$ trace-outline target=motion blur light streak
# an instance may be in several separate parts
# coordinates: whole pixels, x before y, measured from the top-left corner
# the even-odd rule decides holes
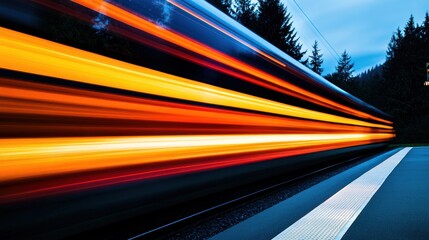
[[[275,48],[241,29],[220,13],[208,13],[202,1],[162,0],[131,1],[125,0],[57,0],[16,0],[2,3],[0,8],[21,14],[12,20],[0,14],[0,56],[0,213],[0,238],[9,239],[21,235],[27,238],[52,239],[63,233],[69,236],[125,220],[192,199],[206,197],[239,187],[279,177],[336,161],[359,151],[370,151],[384,146],[396,136],[389,116],[318,78],[303,66],[290,61]],[[22,18],[35,19],[31,23]]]
[[[163,73],[87,52],[6,29],[0,27],[0,52],[3,57],[0,63],[0,67],[13,70],[83,82],[141,92],[164,96],[201,102],[224,106],[234,107],[302,118],[355,125],[391,129],[391,126],[371,123],[310,110],[276,102],[209,85]],[[58,65],[62,66],[61,72],[56,69]]]
[[[298,135],[263,135],[261,129],[258,135],[179,136],[158,137],[154,136],[117,138],[67,138],[37,139],[37,145],[33,143],[36,139],[6,139],[3,143],[9,147],[1,150],[3,170],[0,180],[5,181],[71,172],[178,160],[272,150],[284,150],[300,147],[310,148],[307,152],[313,152],[310,147],[325,144],[335,146],[340,143],[348,143],[376,142],[394,137],[392,133],[366,134],[344,134],[345,130],[355,131],[356,127],[345,125],[338,125],[314,121],[306,129],[308,134]],[[3,28],[1,27],[0,52],[4,57],[0,63],[3,68],[60,78],[148,93],[164,96],[278,114],[344,124],[375,127],[375,129],[357,128],[361,132],[381,132],[392,127],[387,125],[375,124],[305,109],[263,99],[158,72],[44,40]],[[24,84],[20,81],[4,79],[0,95],[3,99],[2,110],[14,114],[26,114],[104,118],[138,119],[147,121],[202,122],[214,124],[265,125],[297,129],[309,120],[290,119],[209,108],[199,107],[199,111],[192,110],[192,105],[170,108],[176,104],[151,100],[144,100],[121,101],[121,96],[87,92],[33,83]],[[314,134],[317,129],[320,133],[338,130],[336,134]],[[60,65],[63,68],[59,71],[54,67]],[[29,59],[38,59],[29,65]],[[258,140],[249,142],[249,138]],[[283,153],[277,156],[288,156]],[[295,123],[295,127],[290,126]]]
[[[386,123],[391,124],[392,122],[369,115],[342,105],[293,85],[278,78],[231,57],[205,45],[174,32],[159,26],[155,24],[114,5],[102,0],[95,0],[91,1],[81,0],[73,0],[73,1],[100,13],[127,24],[131,26],[180,46],[224,64],[236,69],[284,88],[286,94],[315,103],[324,106],[328,106],[332,108],[339,108],[346,112],[349,112],[358,116],[377,120]]]
[[[3,167],[0,171],[0,181],[3,181],[36,176],[110,167],[125,166],[135,164],[144,164],[183,159],[214,156],[279,149],[285,150],[291,147],[299,147],[323,144],[335,144],[345,142],[376,140],[390,138],[393,134],[308,134],[298,135],[294,134],[276,135],[237,135],[230,136],[226,135],[202,136],[128,137],[114,138],[110,137],[88,138],[75,138],[31,139],[9,139],[2,141],[2,145],[8,147],[0,149]]]
[[[168,134],[209,132],[209,127],[215,129],[217,133],[277,133],[282,130],[291,133],[333,133],[356,132],[391,133],[391,130],[383,129],[372,129],[364,127],[327,123],[300,119],[284,118],[265,115],[189,105],[129,97],[113,94],[102,93],[54,86],[0,78],[0,111],[11,116],[24,114],[31,119],[39,119],[39,124],[26,129],[26,126],[32,123],[11,121],[7,123],[13,127],[7,130],[3,128],[3,132],[16,133],[11,136],[21,136],[25,131],[26,136],[41,136],[43,132],[48,133],[57,125],[59,129],[66,127],[63,123],[69,117],[79,117],[81,121],[88,119],[85,125],[89,125],[92,119],[111,119],[128,120],[128,125],[134,126],[134,130],[141,128],[145,129],[142,133],[147,135],[152,133],[159,134],[163,133]],[[104,135],[114,128],[122,135],[136,134],[122,126],[124,130],[120,131],[121,126],[107,126],[103,127]],[[178,123],[211,124],[201,129],[202,125],[178,126]],[[91,128],[102,128],[99,124],[91,124]],[[141,125],[137,126],[131,120],[139,120]],[[52,119],[45,124],[41,124],[45,121],[43,117]],[[151,122],[150,127],[145,127],[149,121]],[[61,129],[64,135],[66,129]],[[76,125],[73,129],[80,127]]]
[[[341,137],[349,138],[347,142],[343,139],[330,139],[334,136],[325,136],[326,140],[316,140],[282,143],[278,146],[270,144],[271,151],[263,151],[253,148],[247,154],[244,148],[238,148],[237,154],[231,156],[225,155],[220,158],[210,159],[206,160],[202,159],[177,163],[173,160],[171,165],[154,165],[142,169],[137,165],[130,171],[125,171],[110,170],[106,167],[101,174],[93,173],[87,176],[83,173],[68,180],[66,179],[53,182],[49,180],[44,182],[43,181],[35,184],[29,183],[17,189],[13,188],[9,189],[7,188],[2,190],[3,194],[0,197],[0,202],[4,202],[54,194],[58,194],[64,192],[79,190],[127,182],[147,179],[176,174],[180,174],[231,166],[282,157],[292,156],[302,154],[333,149],[341,147],[348,147],[372,142],[384,141],[383,136],[371,136],[372,139],[354,141],[352,139],[365,138],[364,135],[355,134]],[[301,138],[324,137],[319,135],[307,136],[293,135],[295,136],[277,136],[279,138],[284,138],[293,141]],[[67,148],[67,146],[61,146],[66,148],[61,151],[47,151],[50,155],[68,152],[75,148]],[[103,156],[93,156],[93,160],[99,158],[99,165],[104,160]],[[130,152],[122,152],[122,157],[130,156]],[[122,144],[127,140],[121,138]],[[276,136],[267,136],[276,138]],[[121,146],[122,149],[127,146]],[[25,167],[20,170],[26,170]],[[72,141],[67,142],[69,145]],[[38,168],[40,164],[36,164]],[[77,161],[76,159],[71,159]]]
[[[200,65],[223,73],[240,79],[246,81],[254,83],[264,88],[266,88],[286,94],[290,94],[290,91],[278,86],[275,86],[268,82],[256,80],[250,76],[239,71],[234,70],[220,64],[213,63],[212,61],[206,60],[206,56],[201,57],[197,57],[193,54],[183,51],[178,48],[174,48],[168,45],[140,36],[140,35],[126,29],[120,28],[114,25],[113,25],[108,28],[114,32],[122,35],[146,45],[160,50],[172,55],[182,58]],[[62,12],[66,14],[70,14],[76,17],[89,23],[92,23],[93,19],[89,16],[83,13],[70,10],[61,5],[52,2],[48,2],[41,0],[32,0],[40,4],[49,7]],[[233,36],[235,35],[229,34],[227,36]]]

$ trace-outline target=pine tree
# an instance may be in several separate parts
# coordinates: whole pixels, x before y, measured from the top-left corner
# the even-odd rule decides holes
[[[215,7],[225,13],[229,15],[231,12],[231,0],[205,0]]]
[[[338,77],[339,81],[346,82],[348,82],[352,80],[353,78],[353,74],[354,70],[353,69],[354,65],[351,61],[351,57],[345,50],[342,54],[337,66],[336,67],[336,74],[338,74]]]
[[[316,40],[313,46],[312,55],[310,56],[309,67],[316,73],[320,75],[323,71],[322,65],[323,63],[323,58],[322,60],[323,54],[320,54],[320,50],[318,47],[318,43]]]
[[[383,79],[389,81],[386,81],[386,84],[391,83],[393,79],[395,79],[397,72],[396,72],[398,68],[400,63],[398,62],[400,57],[398,57],[402,48],[402,44],[404,36],[400,28],[398,26],[397,30],[392,36],[387,48],[386,57],[386,61],[383,66]],[[389,87],[385,93],[388,94],[387,92],[392,90],[392,87]],[[386,105],[386,103],[383,104]]]
[[[421,47],[422,54],[428,63],[429,63],[429,13],[427,12],[426,12],[424,21],[423,22],[421,26],[421,44],[420,49]]]
[[[403,35],[401,30],[398,26],[398,28],[394,35],[392,35],[391,39],[388,45],[387,55],[387,59],[385,60],[389,61],[394,59],[397,52],[400,48],[403,39]]]
[[[399,53],[400,64],[397,66],[400,71],[402,78],[403,84],[410,92],[408,96],[411,97],[415,92],[420,90],[421,88],[423,73],[425,69],[424,58],[424,42],[422,36],[423,28],[414,22],[414,17],[411,15],[404,29],[404,37],[402,41],[401,46]]]
[[[291,14],[287,12],[287,8],[278,0],[259,0],[259,4],[258,25],[256,32],[262,37],[289,55],[293,58],[299,61],[301,60],[305,53],[305,51],[301,53],[302,44],[297,43],[299,39],[295,30],[292,25],[293,23],[291,19],[292,18]]]
[[[233,4],[234,8],[233,17],[234,15],[235,19],[243,25],[252,30],[256,30],[257,24],[257,10],[256,5],[254,2],[253,4],[251,0],[235,0]]]
[[[429,13],[427,12],[426,12],[424,21],[422,25],[422,33],[424,41],[425,42],[427,47],[429,47]]]
[[[419,53],[415,51],[419,43],[419,36],[421,32],[421,28],[415,23],[413,15],[411,15],[404,29],[404,37],[402,43],[402,54],[404,54],[408,56],[411,56]]]
[[[416,28],[417,30],[416,24],[415,24],[413,15],[411,15],[404,29],[404,35],[407,36],[414,36],[415,34]]]

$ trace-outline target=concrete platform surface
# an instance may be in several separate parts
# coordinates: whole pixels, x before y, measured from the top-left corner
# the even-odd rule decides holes
[[[320,183],[240,223],[213,237],[212,239],[345,239],[429,239],[429,147],[417,147],[413,148],[399,148],[386,152]]]

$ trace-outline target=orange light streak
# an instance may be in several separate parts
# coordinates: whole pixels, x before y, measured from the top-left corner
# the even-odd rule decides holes
[[[289,92],[279,86],[276,86],[268,82],[262,81],[257,81],[253,78],[247,74],[237,71],[226,66],[208,61],[204,58],[196,56],[180,49],[143,37],[135,32],[131,31],[118,27],[114,25],[110,25],[109,30],[118,34],[125,36],[125,37],[159,50],[163,51],[167,53],[195,63],[204,67],[206,67],[230,76],[246,81],[254,83],[262,87],[270,89],[282,93],[289,94]],[[85,21],[90,24],[92,24],[92,20],[91,16],[84,14],[80,12],[72,11],[59,4],[56,4],[52,2],[46,2],[42,0],[32,0],[45,6],[64,13],[69,14],[75,17]]]
[[[212,128],[216,125],[226,125],[222,128],[217,128],[217,133],[228,132],[241,126],[243,131],[263,133],[285,131],[289,133],[298,132],[302,133],[353,132],[357,133],[370,132],[376,133],[391,132],[391,130],[378,129],[354,126],[280,117],[212,108],[145,99],[91,91],[54,86],[44,84],[5,79],[0,78],[0,111],[11,117],[17,114],[25,114],[31,119],[37,119],[37,116],[54,116],[107,119],[141,120],[155,122],[171,122],[172,126],[182,123],[212,124]],[[25,122],[7,131],[21,131],[25,124],[32,126],[26,132],[39,131],[37,125]],[[152,123],[147,129],[153,128],[152,132],[156,132],[156,124]],[[50,120],[50,128],[56,122]],[[207,126],[199,132],[208,131]],[[259,126],[256,130],[251,126]],[[60,117],[59,123],[64,120]],[[198,125],[193,128],[202,128]],[[180,130],[180,126],[174,129]],[[46,128],[44,125],[39,128]],[[68,126],[76,128],[78,126]],[[29,114],[36,115],[31,117]]]
[[[54,181],[48,179],[43,181],[33,182],[28,181],[23,185],[13,185],[0,190],[0,202],[8,202],[69,192],[101,187],[116,184],[176,175],[216,169],[235,166],[273,159],[317,152],[378,142],[383,140],[356,141],[333,144],[323,144],[315,146],[305,147],[293,147],[283,150],[278,150],[258,152],[253,152],[245,154],[223,156],[220,158],[196,159],[181,161],[175,161],[168,165],[137,166],[135,165],[127,169],[103,169],[103,171],[89,172],[84,172],[70,176],[64,175]]]
[[[123,62],[81,50],[3,28],[0,28],[0,67],[7,69],[76,81],[134,91],[181,99],[218,105],[258,111],[308,119],[362,126],[388,129],[392,129],[392,126],[378,124],[332,115],[276,102],[194,81]]]
[[[107,87],[115,91],[85,89],[83,84],[60,86],[64,81],[41,82],[48,78],[30,76],[28,80],[0,77],[0,204],[131,182],[205,171],[336,149],[390,141],[395,135],[390,122],[330,100],[294,85],[235,58],[178,33],[161,27],[135,14],[103,0],[73,0],[78,4],[101,13],[173,44],[155,43],[154,38],[146,39],[142,32],[127,30],[111,25],[115,32],[145,44],[242,80],[273,90],[356,116],[360,120],[316,111],[290,105],[168,74],[0,27],[0,68],[25,73]],[[264,58],[290,71],[291,67],[209,20],[172,0],[167,1],[201,21],[259,54]],[[87,21],[92,20],[87,11],[78,12],[53,1],[33,0],[45,6]],[[175,99],[186,100],[179,103]]]
[[[125,10],[119,7],[102,0],[94,0],[90,1],[84,0],[74,0],[72,1],[90,9],[98,12],[138,29],[192,51],[246,73],[254,76],[258,78],[284,88],[285,92],[284,93],[316,104],[334,109],[341,109],[345,112],[353,114],[361,117],[375,120],[389,124],[393,124],[391,122],[351,108],[320,96],[301,88],[284,81],[283,80],[236,59],[187,37],[164,28],[157,25]]]
[[[135,137],[103,137],[69,138],[19,139],[0,139],[0,146],[0,181],[5,181],[40,176],[97,169],[144,164],[167,162],[184,159],[218,156],[241,153],[253,153],[270,150],[284,150],[294,147],[309,147],[324,144],[336,144],[348,142],[384,140],[392,138],[393,134],[265,134],[245,135],[235,134],[237,135],[187,136],[157,136]]]

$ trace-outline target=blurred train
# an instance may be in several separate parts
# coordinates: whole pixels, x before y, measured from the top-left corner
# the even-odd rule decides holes
[[[0,2],[0,235],[2,239],[46,239],[67,237],[190,200],[277,176],[282,176],[331,161],[336,158],[385,146],[395,135],[391,118],[382,112],[341,90],[202,0],[54,0],[15,0]]]

